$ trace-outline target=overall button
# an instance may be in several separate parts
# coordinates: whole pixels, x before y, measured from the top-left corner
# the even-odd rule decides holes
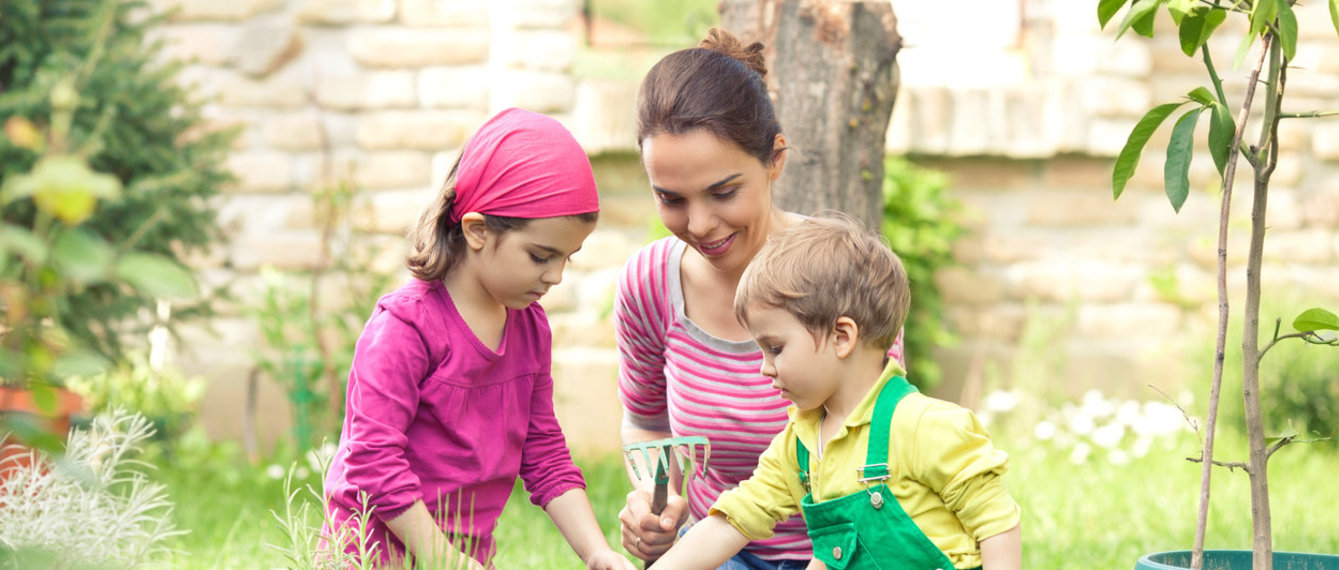
[[[839,560],[842,558],[842,552],[841,547],[834,547],[832,553],[834,559]]]

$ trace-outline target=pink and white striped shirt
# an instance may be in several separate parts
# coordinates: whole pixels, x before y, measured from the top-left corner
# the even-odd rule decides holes
[[[720,494],[751,476],[761,454],[786,424],[789,401],[782,398],[770,379],[758,373],[764,357],[754,341],[728,341],[709,335],[686,317],[679,268],[687,245],[673,236],[649,244],[628,260],[620,280],[615,307],[615,325],[620,355],[619,386],[626,426],[648,430],[669,432],[674,436],[706,436],[711,443],[710,463],[703,472],[701,450],[694,459],[695,471],[688,485],[687,497],[694,520],[701,520]],[[774,537],[750,543],[745,550],[765,560],[810,559],[811,546],[803,519],[798,515],[777,525]],[[900,334],[889,355],[903,361]]]

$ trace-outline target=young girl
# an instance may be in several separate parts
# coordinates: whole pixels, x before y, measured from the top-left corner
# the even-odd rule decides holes
[[[493,117],[469,140],[434,205],[426,211],[412,234],[408,265],[415,279],[380,299],[357,343],[347,390],[347,411],[338,449],[325,480],[329,524],[322,535],[362,536],[343,546],[350,555],[376,547],[375,564],[402,564],[411,556],[423,567],[490,567],[495,550],[492,531],[519,474],[533,503],[543,508],[588,568],[633,568],[605,540],[585,494],[582,474],[572,461],[554,412],[550,357],[551,339],[545,313],[535,302],[560,280],[565,264],[594,228],[598,210],[597,192],[588,158],[570,133],[553,118],[511,108]]]

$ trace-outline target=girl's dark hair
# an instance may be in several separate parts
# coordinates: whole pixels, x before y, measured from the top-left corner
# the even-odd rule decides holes
[[[767,72],[762,43],[755,42],[746,46],[732,34],[719,28],[712,28],[697,47],[677,51],[663,58],[649,71],[641,86],[638,96],[637,140],[639,149],[646,138],[662,133],[681,134],[697,129],[705,129],[724,140],[733,142],[765,164],[770,164],[776,155],[775,140],[781,129],[767,91],[765,79]]]
[[[410,251],[406,259],[406,265],[414,277],[426,281],[437,281],[445,278],[461,259],[466,247],[461,224],[450,219],[454,204],[456,179],[459,162],[459,156],[451,169],[437,197],[421,216],[417,225],[409,231]],[[531,219],[483,214],[486,227],[491,233],[498,235],[525,228]],[[587,223],[595,223],[598,219],[597,211],[569,216]]]

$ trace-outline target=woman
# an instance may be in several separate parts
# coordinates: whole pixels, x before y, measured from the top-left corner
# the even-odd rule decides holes
[[[621,358],[619,385],[625,411],[623,443],[701,434],[712,442],[710,462],[704,471],[700,454],[689,482],[687,499],[673,494],[660,517],[650,514],[651,477],[633,477],[634,487],[620,516],[623,546],[635,556],[652,560],[670,548],[686,518],[700,519],[719,494],[750,476],[762,451],[786,424],[788,403],[759,371],[763,354],[733,316],[732,303],[740,276],[770,234],[800,219],[773,204],[771,186],[782,174],[787,146],[765,87],[766,67],[760,42],[745,46],[727,32],[714,28],[698,46],[668,55],[648,72],[638,96],[638,141],[661,221],[674,235],[646,246],[627,263],[618,291],[614,317]],[[804,568],[812,554],[803,521],[798,516],[777,525],[775,537],[754,542],[722,568]],[[901,360],[901,337],[889,354]]]

